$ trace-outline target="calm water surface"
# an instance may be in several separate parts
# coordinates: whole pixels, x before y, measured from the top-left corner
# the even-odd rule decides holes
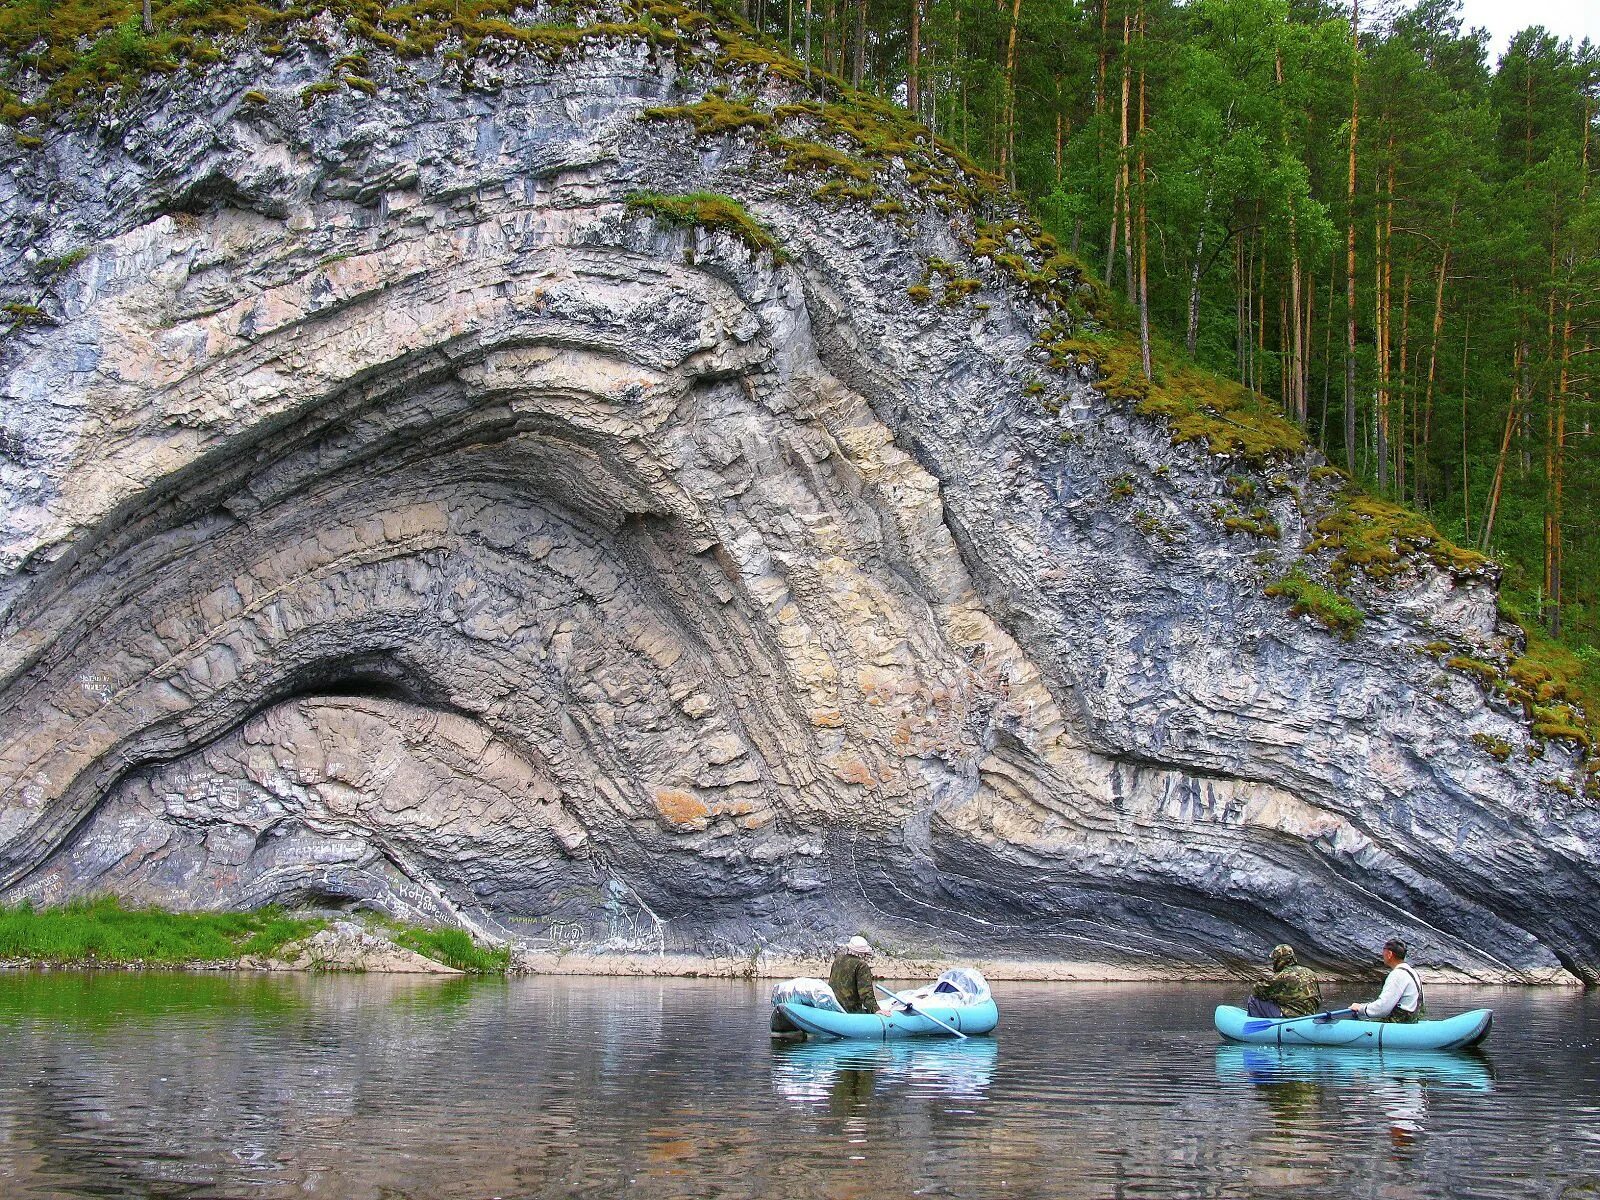
[[[1492,1005],[1498,1017],[1484,1056],[1398,1055],[1219,1047],[1209,1012],[1234,989],[1194,986],[997,984],[1003,1022],[995,1038],[879,1045],[769,1043],[765,984],[683,980],[458,980],[0,973],[0,1197],[78,1196],[411,1198],[575,1195],[825,1197],[990,1196],[1600,1197],[1600,998],[1561,992],[1435,988],[1428,1001],[1439,1012]]]

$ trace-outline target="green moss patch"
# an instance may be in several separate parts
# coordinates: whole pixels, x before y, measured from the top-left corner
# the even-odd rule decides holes
[[[1353,580],[1358,571],[1376,583],[1385,583],[1410,572],[1423,560],[1459,578],[1485,571],[1490,561],[1477,552],[1456,546],[1443,537],[1426,517],[1363,492],[1349,484],[1336,495],[1333,511],[1317,523],[1315,535],[1307,547],[1308,553],[1327,551],[1334,555],[1329,572],[1343,585]]]
[[[772,235],[762,226],[735,199],[715,193],[690,193],[671,195],[639,191],[627,198],[627,207],[632,211],[644,213],[666,224],[679,227],[695,227],[731,233],[754,251],[770,253],[777,264],[787,261],[787,256]]]
[[[1510,744],[1502,739],[1480,732],[1472,735],[1470,741],[1499,762],[1507,762],[1511,755],[1512,749]]]
[[[1281,530],[1269,510],[1257,505],[1245,513],[1234,512],[1224,516],[1222,520],[1223,527],[1230,533],[1242,533],[1269,540],[1277,540],[1281,534]]]
[[[1600,672],[1567,648],[1544,637],[1535,630],[1525,630],[1526,652],[1502,664],[1466,654],[1455,654],[1444,660],[1447,667],[1471,675],[1485,692],[1520,708],[1535,737],[1547,741],[1565,741],[1588,757],[1600,742],[1600,733],[1593,715],[1600,712]],[[1600,770],[1600,760],[1589,758],[1589,769]]]
[[[1084,363],[1097,369],[1096,386],[1111,400],[1132,406],[1139,415],[1164,421],[1174,443],[1196,443],[1214,454],[1229,456],[1258,469],[1299,455],[1307,448],[1304,434],[1298,427],[1276,415],[1263,397],[1181,360],[1164,348],[1153,350],[1152,380],[1144,377],[1138,341],[1110,333],[1072,334],[1059,324],[1048,331],[1041,343],[1053,367],[1071,370]]]
[[[1354,637],[1362,627],[1365,615],[1361,609],[1333,591],[1311,580],[1300,565],[1296,565],[1283,577],[1269,584],[1265,589],[1265,595],[1289,600],[1291,613],[1295,615],[1309,615],[1333,632],[1348,640]]]
[[[746,129],[763,131],[771,128],[774,122],[773,115],[758,109],[747,100],[729,98],[723,94],[714,93],[703,100],[689,105],[656,107],[644,110],[643,119],[655,121],[687,121],[692,124],[696,135],[710,137],[737,133]]]

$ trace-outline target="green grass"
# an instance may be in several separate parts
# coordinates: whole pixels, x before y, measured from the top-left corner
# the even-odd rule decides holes
[[[324,926],[324,921],[291,917],[275,907],[247,913],[175,913],[151,908],[127,909],[115,897],[104,897],[36,910],[26,902],[17,906],[0,906],[0,959],[26,959],[48,963],[165,964],[230,961],[245,955],[268,955]]]
[[[480,946],[464,930],[449,928],[404,927],[393,937],[397,944],[456,969],[473,974],[504,974],[509,967],[510,953],[508,948],[493,948]]]

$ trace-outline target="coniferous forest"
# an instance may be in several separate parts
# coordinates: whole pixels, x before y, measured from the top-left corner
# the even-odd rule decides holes
[[[1592,678],[1600,668],[1600,456],[1595,455],[1595,384],[1600,325],[1600,189],[1595,188],[1600,49],[1527,28],[1492,63],[1485,33],[1464,28],[1454,0],[1375,9],[1292,0],[752,0],[745,12],[761,28],[820,69],[910,106],[930,128],[1021,190],[1048,228],[1122,298],[1148,335],[1270,397],[1336,463],[1374,490],[1424,510],[1456,540],[1501,560],[1511,614],[1578,649]]]

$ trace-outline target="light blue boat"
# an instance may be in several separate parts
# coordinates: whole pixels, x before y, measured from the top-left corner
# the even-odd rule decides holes
[[[991,999],[977,1005],[957,1007],[918,1003],[918,1013],[897,1011],[886,1015],[837,1012],[792,1002],[782,1003],[776,1006],[792,1024],[809,1035],[880,1041],[927,1036],[953,1036],[939,1022],[969,1036],[991,1033],[998,1025],[998,1008]]]
[[[935,984],[904,993],[888,1013],[848,1013],[841,1011],[836,999],[824,981],[811,979],[792,980],[775,986],[773,1030],[777,1036],[795,1030],[811,1036],[883,1042],[916,1037],[954,1037],[956,1033],[969,1036],[991,1033],[998,1024],[998,1009],[980,972],[970,968],[953,968],[942,973]]]
[[[1490,1009],[1473,1010],[1442,1020],[1426,1020],[1412,1024],[1396,1024],[1348,1018],[1320,1022],[1316,1017],[1269,1021],[1252,1017],[1243,1008],[1223,1005],[1215,1009],[1214,1022],[1219,1033],[1230,1041],[1264,1045],[1341,1047],[1354,1049],[1429,1050],[1460,1050],[1477,1045],[1488,1037],[1494,1013]]]

